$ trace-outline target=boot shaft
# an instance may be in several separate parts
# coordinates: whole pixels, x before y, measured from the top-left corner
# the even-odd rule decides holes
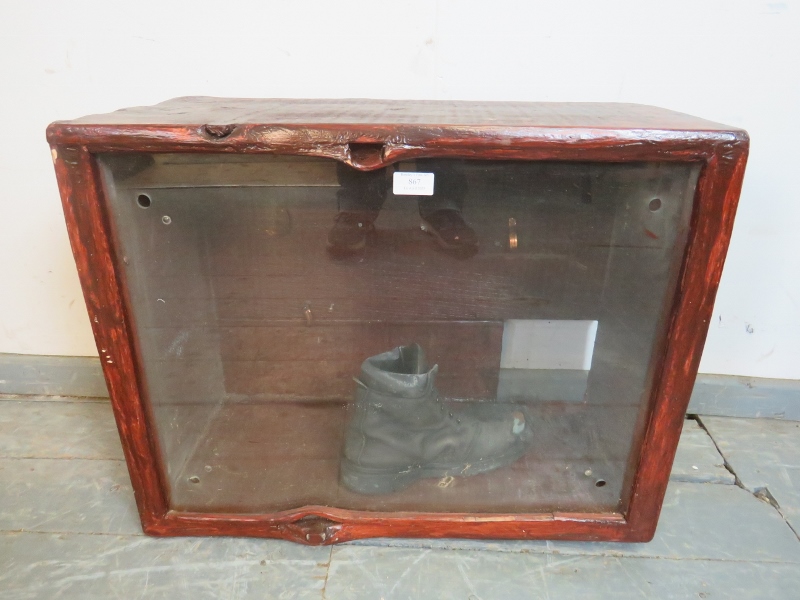
[[[389,351],[366,359],[362,364],[361,369],[360,382],[369,389],[378,394],[399,398],[420,398],[431,393],[438,365],[428,369],[424,352],[418,344],[412,344],[408,346],[401,346]]]

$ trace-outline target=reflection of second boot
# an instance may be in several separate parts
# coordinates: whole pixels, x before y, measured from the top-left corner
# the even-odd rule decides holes
[[[442,402],[433,383],[439,367],[427,368],[423,352],[419,345],[412,344],[369,358],[362,364],[361,377],[357,381],[355,413],[347,429],[340,476],[342,484],[353,491],[365,494],[384,494],[402,489],[418,479],[466,476],[487,472],[513,463],[526,452],[530,436],[530,427],[526,427],[524,414],[507,405],[498,404],[450,409]]]

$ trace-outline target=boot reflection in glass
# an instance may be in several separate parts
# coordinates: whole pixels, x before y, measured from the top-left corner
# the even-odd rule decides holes
[[[374,230],[374,225],[390,187],[387,169],[364,172],[358,171],[342,163],[337,163],[337,178],[340,186],[337,192],[338,213],[334,225],[329,232],[327,246],[333,256],[344,256],[358,252],[365,247],[368,235]],[[418,202],[419,212],[424,224],[423,229],[433,236],[440,247],[454,254],[465,257],[473,256],[478,250],[478,238],[474,231],[464,220],[461,213],[468,185],[456,161],[430,160],[418,162],[418,169],[435,173],[434,196],[420,196]]]
[[[428,369],[422,348],[415,343],[368,358],[362,365],[360,378],[356,380],[355,411],[347,429],[340,473],[341,483],[350,490],[364,494],[384,494],[400,490],[418,479],[468,476],[487,472],[513,463],[525,453],[529,445],[531,433],[523,413],[512,406],[497,403],[450,408],[443,403],[434,385],[438,365]]]

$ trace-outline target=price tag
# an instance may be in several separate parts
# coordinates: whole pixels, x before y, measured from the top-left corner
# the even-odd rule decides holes
[[[408,172],[395,172],[393,175],[393,194],[398,195],[432,196],[434,192],[434,173]]]

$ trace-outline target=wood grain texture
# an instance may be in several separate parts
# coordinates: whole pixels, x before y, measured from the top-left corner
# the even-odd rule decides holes
[[[460,102],[362,100],[221,99],[198,97],[176,99],[152,107],[136,108],[71,121],[51,123],[47,138],[53,144],[83,143],[93,152],[134,150],[154,152],[189,151],[285,153],[332,158],[364,171],[380,168],[402,159],[439,156],[468,158],[578,160],[695,160],[709,157],[717,145],[747,141],[746,132],[682,114],[643,105],[595,103],[591,104]]]
[[[438,478],[422,479],[389,495],[361,495],[345,487],[339,480],[339,454],[353,407],[349,403],[276,401],[227,404],[218,411],[189,460],[173,469],[171,484],[171,506],[176,512],[258,514],[290,511],[308,504],[375,513],[412,512],[519,514],[544,513],[619,513],[620,485],[628,455],[627,447],[611,456],[607,437],[630,437],[627,430],[603,425],[600,415],[624,416],[628,408],[574,404],[565,408],[556,403],[527,407],[533,433],[530,452],[510,466],[474,476],[458,478],[442,488]],[[475,402],[447,402],[453,413],[476,409]],[[176,414],[182,423],[196,414],[195,406],[185,405]],[[608,484],[597,488],[594,478],[603,478]],[[589,468],[596,477],[584,475]]]
[[[550,103],[422,100],[348,99],[271,99],[196,97],[180,97],[151,106],[127,108],[106,114],[88,116],[61,123],[79,125],[148,125],[161,126],[209,124],[206,135],[219,138],[228,136],[232,132],[227,127],[232,124],[335,124],[412,125],[501,126],[585,127],[634,130],[655,129],[686,131],[730,131],[730,127],[681,113],[652,106],[624,103]]]
[[[167,500],[161,474],[155,437],[134,359],[134,344],[120,287],[114,267],[114,259],[109,242],[108,226],[99,195],[98,175],[95,162],[86,147],[54,146],[53,157],[71,244],[89,315],[105,376],[143,527],[147,527],[167,511]]]
[[[719,148],[706,164],[699,180],[690,235],[671,319],[660,377],[655,382],[647,426],[641,446],[639,463],[635,474],[628,512],[631,541],[649,541],[654,535],[667,484],[668,473],[674,459],[681,426],[693,389],[731,235],[747,158],[747,147],[728,145]]]
[[[668,111],[635,105],[356,101],[242,100],[183,98],[158,105],[50,125],[48,131],[72,247],[100,353],[144,530],[153,535],[239,535],[277,537],[308,544],[324,544],[377,536],[500,538],[647,541],[653,536],[701,354],[729,240],[746,161],[748,141],[746,132]],[[143,383],[144,372],[133,332],[124,279],[118,277],[113,239],[93,154],[107,151],[132,152],[203,152],[270,153],[333,158],[361,170],[377,169],[402,159],[439,156],[480,159],[565,160],[588,162],[662,161],[703,163],[688,242],[672,304],[656,355],[662,357],[654,376],[649,403],[642,417],[637,456],[629,475],[631,491],[623,513],[466,514],[462,513],[378,513],[313,506],[267,515],[202,514],[171,511],[150,408]]]

